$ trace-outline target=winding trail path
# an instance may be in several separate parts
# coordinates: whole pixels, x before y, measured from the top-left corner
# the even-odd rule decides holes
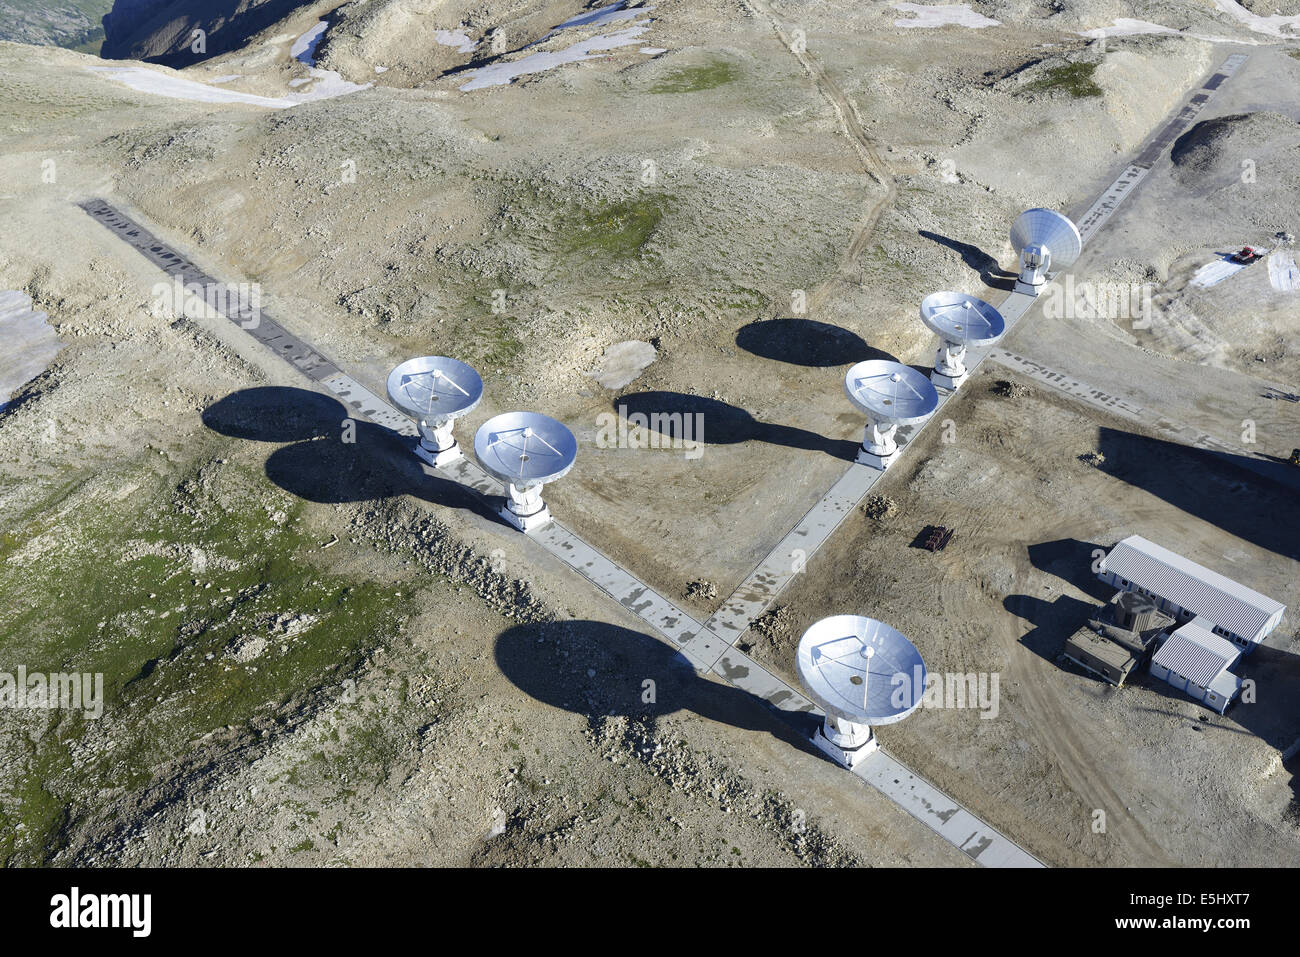
[[[843,131],[853,146],[867,175],[874,181],[885,188],[885,193],[867,209],[859,220],[835,274],[820,283],[808,296],[809,311],[824,304],[837,283],[854,283],[859,273],[857,264],[868,241],[885,211],[893,205],[897,196],[897,187],[893,173],[880,154],[876,144],[866,133],[854,104],[829,75],[823,65],[808,52],[803,38],[798,41],[786,28],[767,0],[741,0],[755,16],[766,19],[786,49],[797,59],[835,113]]]

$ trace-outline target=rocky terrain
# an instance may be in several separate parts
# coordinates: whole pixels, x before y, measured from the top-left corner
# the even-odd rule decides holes
[[[104,36],[101,20],[113,5],[113,0],[68,0],[50,3],[45,0],[1,0],[0,5],[0,40],[28,44],[49,45],[96,50]]]

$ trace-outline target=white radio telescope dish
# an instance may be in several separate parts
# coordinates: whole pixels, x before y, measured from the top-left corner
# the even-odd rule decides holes
[[[387,390],[390,401],[401,411],[417,420],[421,438],[416,450],[418,456],[435,466],[443,466],[461,457],[462,453],[452,433],[454,419],[471,411],[480,403],[483,393],[483,380],[471,366],[454,359],[441,356],[426,356],[407,360],[392,370],[387,381]]]
[[[936,389],[926,376],[907,365],[889,360],[866,360],[851,367],[846,374],[845,389],[849,401],[866,415],[868,422],[863,444],[856,461],[883,470],[896,459],[898,451],[894,436],[898,426],[924,421],[937,407],[939,399]]]
[[[507,486],[508,501],[501,511],[503,517],[522,531],[528,532],[549,522],[552,518],[541,496],[541,487],[564,476],[573,466],[577,453],[577,439],[566,426],[554,419],[539,413],[522,411],[505,413],[491,418],[480,427],[475,436],[475,454],[483,468]]]
[[[900,721],[919,707],[926,684],[926,668],[919,652],[905,636],[885,623],[864,616],[838,615],[817,621],[802,636],[796,654],[796,669],[810,699],[822,708],[827,717],[816,742],[842,764],[850,767],[877,747],[871,727]]]
[[[1074,265],[1082,251],[1082,238],[1076,225],[1067,217],[1055,211],[1043,208],[1034,208],[1021,213],[1012,224],[1009,240],[1020,256],[1020,273],[1015,289],[1035,296],[1040,288],[1059,271]]]
[[[1005,332],[1006,324],[1002,315],[995,307],[975,297],[956,292],[944,291],[931,294],[922,301],[920,311],[922,322],[942,340],[930,378],[935,385],[952,390],[959,388],[969,375],[964,360],[967,346],[971,344],[981,345],[993,342]]]

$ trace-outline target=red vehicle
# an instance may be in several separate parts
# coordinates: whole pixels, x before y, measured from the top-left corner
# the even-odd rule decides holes
[[[1234,262],[1241,264],[1250,264],[1261,258],[1262,254],[1250,246],[1244,246],[1241,250],[1235,253],[1231,254],[1230,259]]]

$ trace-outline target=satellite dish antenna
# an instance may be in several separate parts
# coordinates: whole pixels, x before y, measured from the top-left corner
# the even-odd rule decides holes
[[[817,621],[802,636],[795,655],[798,675],[810,698],[825,711],[825,722],[813,740],[834,760],[851,768],[879,747],[871,727],[901,721],[920,706],[926,683],[926,668],[917,648],[896,629],[875,619],[854,615],[839,615]]]
[[[969,377],[964,360],[967,345],[992,343],[1006,331],[1005,319],[996,308],[978,298],[957,292],[943,291],[928,295],[921,303],[920,314],[923,323],[942,340],[930,378],[934,385],[954,391]]]
[[[509,523],[527,533],[550,522],[551,516],[541,497],[541,487],[564,476],[573,466],[577,452],[577,440],[569,429],[557,420],[536,412],[509,412],[491,418],[478,429],[474,444],[475,454],[483,468],[507,486],[508,500],[499,512]]]
[[[1074,264],[1082,251],[1082,239],[1076,225],[1067,217],[1057,212],[1043,208],[1034,208],[1021,213],[1012,224],[1010,239],[1020,258],[1020,274],[1014,290],[1036,296],[1043,285],[1060,271]]]
[[[858,463],[884,470],[897,458],[898,450],[894,437],[898,426],[924,421],[937,408],[939,397],[934,385],[923,374],[904,364],[887,360],[866,360],[851,367],[846,375],[845,388],[849,401],[866,415],[868,420],[863,443],[856,458]]]
[[[472,367],[455,359],[439,356],[426,356],[407,360],[392,370],[387,381],[387,391],[390,401],[403,412],[417,420],[421,439],[415,453],[431,465],[442,467],[462,457],[462,453],[452,433],[454,419],[467,413],[478,405],[483,395],[483,384],[480,376]]]

